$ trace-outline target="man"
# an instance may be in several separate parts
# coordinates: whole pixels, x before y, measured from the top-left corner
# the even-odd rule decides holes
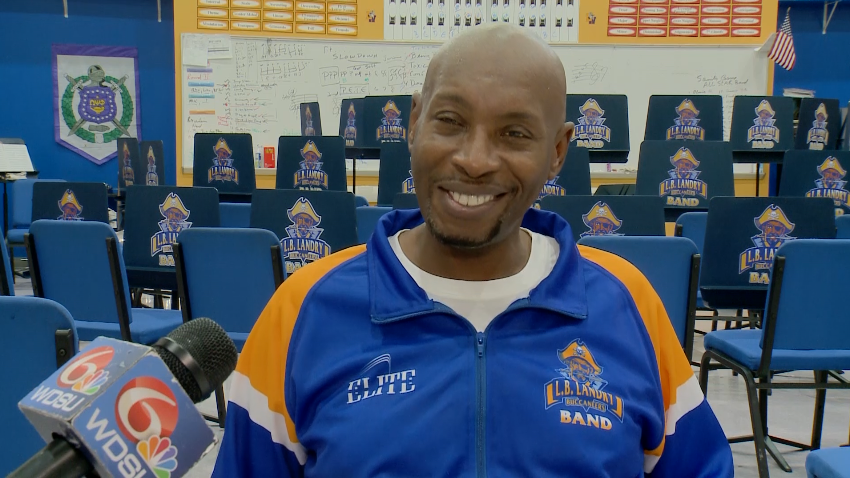
[[[732,477],[731,452],[721,429],[704,398],[656,293],[634,267],[613,255],[575,245],[568,224],[555,214],[530,209],[544,183],[559,174],[574,127],[565,121],[565,72],[551,48],[513,26],[481,26],[450,41],[431,61],[421,93],[413,96],[409,136],[412,169],[420,211],[398,211],[383,217],[368,245],[350,248],[300,269],[279,288],[250,334],[233,377],[226,429],[214,477],[306,476],[313,477],[565,477]]]

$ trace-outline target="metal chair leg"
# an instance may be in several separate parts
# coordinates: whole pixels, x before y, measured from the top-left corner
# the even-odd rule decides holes
[[[816,395],[815,406],[814,410],[811,446],[813,450],[819,449],[821,445],[822,432],[827,389],[816,389]],[[814,374],[816,383],[826,383],[828,379],[827,371],[815,371]]]
[[[766,424],[762,422],[762,417],[760,401],[758,397],[753,376],[749,370],[738,370],[745,380],[753,433],[753,438],[759,474],[759,478],[769,478],[769,473],[766,456]]]

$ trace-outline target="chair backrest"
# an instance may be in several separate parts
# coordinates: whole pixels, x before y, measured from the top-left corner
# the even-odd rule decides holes
[[[255,169],[252,136],[246,133],[196,133],[194,137],[193,180],[193,185],[199,187],[214,187],[221,193],[250,193],[256,189]]]
[[[359,195],[355,195],[355,205],[357,208],[362,207],[369,206],[370,204],[368,200],[364,197]]]
[[[111,239],[118,243],[118,238],[110,226],[102,222],[39,220],[31,224],[29,232],[31,244],[28,249],[31,271],[37,296],[53,300],[67,308],[74,318],[81,321],[119,323],[118,307],[106,239]],[[131,303],[123,260],[118,253],[119,274],[123,287],[124,308]]]
[[[842,145],[841,149],[846,150],[850,150],[850,102],[848,102],[847,107],[847,113],[845,114],[843,132]]]
[[[674,140],[723,141],[723,130],[722,97],[718,95],[651,95],[649,101],[644,140]]]
[[[337,136],[314,136],[310,137],[294,136],[280,136],[278,142],[278,159],[276,181],[276,189],[284,189],[334,191],[347,191],[344,138]]]
[[[12,271],[12,266],[8,252],[8,249],[4,243],[0,243],[0,296],[14,296],[14,285]],[[5,238],[2,225],[0,225],[0,239]]]
[[[793,133],[794,129],[793,124],[795,107],[793,98],[777,96],[735,96],[732,115],[730,143],[733,151],[754,152],[781,152],[792,148],[794,143]]]
[[[557,213],[569,223],[576,241],[585,236],[594,235],[665,236],[664,201],[658,196],[631,196],[547,196],[542,199],[540,208]]]
[[[596,95],[580,94],[568,94],[566,100],[566,118],[575,124],[572,147],[588,148],[592,154],[591,160],[595,162],[625,162],[630,148],[628,102],[626,95],[620,95],[600,94]]]
[[[591,185],[589,155],[588,149],[572,145],[568,149],[564,164],[559,174],[554,180],[548,181],[543,187],[533,207],[538,208],[543,197],[550,196],[581,195],[591,195]]]
[[[697,247],[700,254],[702,254],[705,239],[707,218],[708,218],[708,212],[696,211],[698,212],[688,212],[680,215],[676,222],[676,235],[690,239]]]
[[[33,188],[36,183],[41,182],[64,182],[64,180],[32,179],[23,179],[12,182],[9,186],[10,220],[10,229],[24,229],[28,228],[32,221],[33,193]]]
[[[392,210],[392,207],[376,206],[356,208],[358,240],[361,243],[367,243],[381,217]]]
[[[276,290],[277,284],[272,248],[279,248],[280,244],[276,235],[268,230],[258,229],[216,228],[191,228],[180,233],[178,239],[184,284],[183,296],[188,299],[188,318],[208,317],[220,324],[226,331],[248,333],[265,306]],[[281,256],[277,254],[277,275],[283,280]],[[221,254],[227,250],[240,253]]]
[[[776,250],[784,243],[803,238],[821,238],[830,239],[835,237],[835,226],[832,200],[823,198],[761,197],[716,197],[711,200],[707,218],[705,240],[703,248],[700,284],[703,299],[713,308],[734,308],[760,309],[764,306],[769,276],[769,272]]]
[[[800,104],[798,117],[799,123],[795,139],[794,148],[800,150],[836,150],[841,128],[841,113],[838,100],[822,98],[802,98]]]
[[[219,203],[220,219],[220,227],[225,228],[246,228],[250,227],[250,221],[251,203],[227,203],[221,202]]]
[[[140,166],[136,173],[140,175],[135,184],[147,186],[157,186],[166,184],[165,175],[165,160],[163,140],[149,140],[140,143]]]
[[[172,246],[180,232],[191,227],[220,227],[219,197],[215,188],[159,186],[133,187],[128,189],[126,197],[124,220],[125,225],[124,232],[123,257],[128,267],[139,268],[153,268],[161,270],[173,270],[174,264]]]
[[[394,210],[399,209],[418,209],[419,206],[416,194],[410,193],[399,193],[394,196],[392,207]]]
[[[363,148],[379,148],[382,142],[406,142],[408,133],[412,99],[412,95],[397,95],[395,96],[368,96],[364,98],[365,122],[364,140],[362,144]]]
[[[836,285],[845,282],[847,272],[850,268],[850,240],[801,239],[784,243],[776,252],[776,257],[785,257],[778,300],[778,306],[775,310],[776,317],[773,347],[777,349],[811,350],[816,349],[835,349],[850,350],[850,316],[845,302],[838,297],[829,298],[830,292],[837,292]],[[772,302],[768,300],[765,316],[770,317]],[[774,279],[778,283],[776,272],[774,267]]]
[[[850,205],[847,200],[850,193],[846,186],[848,181],[843,179],[850,167],[850,151],[828,151],[790,150],[784,153],[782,171],[779,187],[779,196],[806,197],[822,197],[833,198],[836,216],[850,213]]]
[[[850,239],[850,215],[843,215],[835,218],[836,228],[836,239]]]
[[[391,205],[396,194],[403,193],[415,193],[415,188],[411,170],[410,155],[407,142],[389,142],[381,144],[380,155],[380,163],[378,183],[377,204],[381,206]]]
[[[270,230],[279,237],[287,276],[304,265],[358,243],[354,194],[345,192],[329,191],[320,191],[272,190],[260,189],[253,194],[251,216],[251,227]]]
[[[364,124],[364,98],[353,98],[351,99],[343,99],[341,104],[339,124],[339,136],[344,137],[346,148],[359,148],[363,145],[365,133]]]
[[[695,141],[673,140],[669,141],[645,141],[641,144],[635,195],[648,195],[664,197],[665,208],[677,212],[692,210],[707,210],[709,201],[713,196],[734,196],[734,178],[732,154],[727,143],[720,141]]]
[[[590,236],[581,239],[578,243],[613,253],[631,262],[649,281],[662,301],[681,345],[685,348],[688,323],[695,309],[697,271],[694,264],[698,251],[696,246],[691,240],[681,237],[664,237]]]
[[[43,219],[56,219],[72,221],[96,221],[109,223],[108,207],[108,187],[105,183],[89,182],[39,182],[33,185],[32,216],[32,221]]]
[[[76,331],[72,317],[65,308],[53,301],[32,297],[0,297],[0,361],[10,365],[4,373],[4,383],[0,390],[0,420],[6,429],[14,432],[14,437],[6,440],[0,450],[0,475],[7,475],[46,444],[17,407],[17,403],[38,386],[40,382],[57,370],[57,354],[56,343],[57,331],[70,331],[72,350],[67,350],[66,358],[76,354],[78,347]]]

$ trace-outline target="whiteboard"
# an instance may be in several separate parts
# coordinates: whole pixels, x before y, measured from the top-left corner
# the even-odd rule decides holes
[[[182,165],[186,171],[193,167],[193,135],[198,132],[246,132],[253,135],[255,146],[276,146],[279,135],[300,135],[299,103],[319,101],[324,135],[338,135],[340,103],[342,99],[376,95],[409,94],[421,88],[429,62],[439,45],[409,43],[300,40],[233,36],[231,59],[210,59],[208,68],[182,67],[182,124],[178,124],[178,137],[182,142]],[[564,64],[569,93],[624,94],[628,96],[631,152],[625,169],[634,170],[637,165],[640,144],[643,139],[649,96],[653,94],[719,94],[723,96],[725,137],[728,141],[734,95],[762,95],[768,92],[768,59],[750,46],[643,46],[562,45],[553,47]],[[755,171],[751,165],[736,165],[736,172]],[[593,171],[605,171],[605,165],[593,165]]]

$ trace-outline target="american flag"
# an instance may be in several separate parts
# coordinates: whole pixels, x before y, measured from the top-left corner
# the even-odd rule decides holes
[[[768,57],[785,69],[789,70],[793,69],[796,61],[796,57],[790,22],[790,9],[786,12],[786,16],[779,30],[776,34],[774,42],[768,55]]]

